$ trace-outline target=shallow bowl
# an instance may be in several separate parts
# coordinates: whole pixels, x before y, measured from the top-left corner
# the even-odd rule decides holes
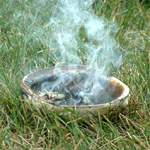
[[[40,84],[49,78],[50,78],[51,75],[54,74],[54,69],[56,68],[50,67],[52,68],[41,69],[31,73],[25,76],[21,82],[21,93],[22,97],[36,105],[40,107],[42,105],[44,105],[49,108],[47,109],[54,110],[58,110],[61,114],[65,109],[73,111],[71,110],[73,110],[82,116],[88,117],[89,116],[98,114],[103,115],[107,113],[109,109],[110,110],[116,110],[119,108],[126,107],[128,103],[129,92],[129,88],[122,82],[118,79],[114,77],[107,77],[106,79],[108,82],[108,90],[110,94],[114,97],[115,97],[111,102],[107,102],[102,104],[88,105],[79,105],[75,106],[61,105],[57,106],[46,102],[42,100],[40,96],[35,92],[34,91],[32,87],[36,84]],[[66,67],[64,66],[60,68],[62,72],[66,72],[70,71],[73,72],[88,71],[85,66],[70,67]]]

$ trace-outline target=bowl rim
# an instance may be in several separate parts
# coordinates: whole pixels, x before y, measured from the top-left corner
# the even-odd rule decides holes
[[[48,103],[42,100],[41,97],[34,93],[25,83],[27,80],[27,78],[37,72],[44,70],[54,70],[55,67],[50,67],[46,68],[38,69],[26,75],[25,75],[21,81],[21,90],[25,91],[28,95],[32,97],[32,101],[34,101],[34,97],[35,98],[39,100],[39,102],[49,105],[52,105],[53,107],[57,107],[58,106],[62,108],[82,108],[91,107],[89,108],[94,107],[92,108],[97,107],[102,107],[107,106],[114,105],[118,102],[120,101],[124,101],[129,95],[129,87],[126,85],[121,81],[115,77],[111,76],[110,77],[106,77],[107,80],[115,81],[121,85],[124,89],[121,95],[112,101],[111,102],[107,102],[102,104],[88,105],[54,105],[52,103]],[[74,68],[77,68],[86,70],[86,66],[75,66],[71,67],[67,67],[72,69]],[[63,69],[65,67],[66,69],[66,66],[62,66],[61,68]]]

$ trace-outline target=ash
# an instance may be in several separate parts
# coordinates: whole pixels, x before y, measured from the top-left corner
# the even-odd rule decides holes
[[[46,81],[42,82],[42,84],[40,86],[40,90],[38,93],[39,96],[43,98],[43,100],[49,103],[51,103],[55,105],[74,105],[72,106],[79,105],[87,105],[104,104],[104,103],[112,101],[112,98],[108,91],[108,83],[106,80],[106,79],[100,77],[98,78],[91,74],[87,74],[87,73],[83,71],[84,72],[72,73],[64,73],[51,75],[51,77]]]

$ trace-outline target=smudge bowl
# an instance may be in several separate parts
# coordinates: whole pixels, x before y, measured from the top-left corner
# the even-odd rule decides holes
[[[55,92],[45,93],[45,95],[40,95],[39,93],[41,89],[43,83],[44,83],[52,79],[52,75],[56,74],[55,73],[55,68],[51,67],[51,68],[40,69],[25,76],[21,82],[21,94],[24,99],[31,102],[39,107],[43,106],[44,105],[50,110],[54,111],[56,110],[60,112],[61,115],[65,109],[72,110],[67,113],[71,113],[71,111],[75,111],[76,112],[80,115],[86,117],[87,117],[100,114],[100,115],[104,115],[105,114],[110,110],[115,110],[119,109],[128,105],[129,89],[125,84],[118,79],[114,77],[104,77],[108,84],[108,93],[112,98],[109,102],[106,98],[104,102],[103,100],[103,96],[99,94],[99,97],[102,97],[102,101],[100,103],[92,104],[90,103],[86,104],[82,103],[79,105],[74,105],[62,103],[53,103],[57,98],[57,102],[61,102],[59,101],[62,100],[63,95],[61,93]],[[74,73],[78,73],[83,71],[88,73],[88,69],[84,66],[68,67],[64,66],[60,68],[63,73],[69,72]]]

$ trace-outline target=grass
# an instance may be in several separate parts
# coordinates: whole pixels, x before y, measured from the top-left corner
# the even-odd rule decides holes
[[[0,149],[86,149],[150,149],[150,101],[150,20],[150,5],[148,1],[139,2],[138,0],[128,1],[116,0],[110,1],[97,0],[93,6],[97,15],[107,19],[111,22],[117,24],[119,29],[116,35],[116,38],[120,43],[121,50],[123,54],[123,58],[121,66],[117,69],[112,69],[112,74],[129,86],[130,90],[129,107],[124,110],[120,110],[119,113],[105,116],[100,116],[88,120],[84,118],[65,116],[63,119],[58,113],[49,111],[44,107],[40,110],[33,105],[25,103],[20,97],[19,90],[20,82],[24,75],[36,69],[40,68],[53,66],[55,64],[55,60],[51,55],[48,44],[50,29],[44,25],[48,23],[51,12],[53,9],[50,1],[46,0],[37,1],[7,0],[0,0],[0,81],[2,85],[0,89]]]

